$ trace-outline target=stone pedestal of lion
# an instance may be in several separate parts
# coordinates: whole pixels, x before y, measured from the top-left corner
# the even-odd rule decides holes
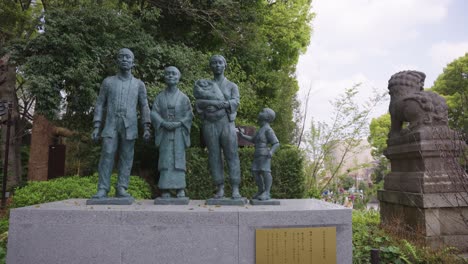
[[[447,106],[444,99],[435,93],[423,91],[425,74],[417,71],[403,71],[393,75],[389,81],[391,128],[388,141],[388,147],[385,154],[391,162],[391,171],[384,179],[384,190],[379,191],[381,220],[384,225],[396,228],[414,234],[429,246],[435,248],[443,246],[454,246],[468,253],[468,177],[460,164],[459,159],[465,148],[465,143],[459,139],[457,133],[448,127]]]

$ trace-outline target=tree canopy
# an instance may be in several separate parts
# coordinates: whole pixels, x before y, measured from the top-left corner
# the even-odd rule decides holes
[[[369,127],[370,133],[368,137],[368,141],[371,145],[373,149],[372,150],[372,156],[377,159],[381,158],[385,149],[387,148],[387,142],[388,136],[390,129],[391,122],[389,113],[385,114],[371,120]]]
[[[466,54],[450,63],[444,68],[443,73],[439,75],[431,89],[436,92],[442,95],[446,98],[449,109],[449,123],[452,128],[456,129],[468,134],[468,52]]]
[[[293,141],[295,125],[293,121],[293,113],[298,104],[295,97],[298,87],[294,74],[299,55],[308,45],[311,31],[310,22],[313,16],[310,12],[311,0],[281,1],[249,1],[213,0],[192,1],[172,0],[138,0],[64,1],[37,1],[22,5],[16,1],[6,1],[3,5],[8,6],[11,23],[1,30],[2,35],[11,35],[22,21],[33,21],[37,33],[32,39],[17,34],[6,42],[7,51],[11,53],[28,90],[36,99],[36,110],[55,120],[68,120],[69,125],[76,128],[86,125],[76,120],[89,122],[94,100],[102,80],[115,72],[114,55],[119,48],[128,47],[134,51],[137,65],[134,71],[135,75],[147,84],[150,102],[163,87],[162,73],[165,66],[174,65],[182,71],[181,89],[190,96],[194,80],[202,78],[209,78],[208,57],[217,53],[224,55],[228,62],[226,76],[240,86],[241,100],[237,122],[241,125],[254,125],[258,111],[265,106],[277,111],[277,119],[273,125],[280,141],[288,143]],[[31,10],[39,5],[42,12],[39,16],[26,13],[27,9]]]

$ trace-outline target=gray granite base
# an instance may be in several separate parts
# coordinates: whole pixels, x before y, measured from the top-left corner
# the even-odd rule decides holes
[[[251,205],[280,205],[280,201],[278,200],[265,200],[251,199],[250,202]]]
[[[351,224],[352,210],[344,207],[312,199],[282,200],[280,206],[253,206],[248,204],[244,206],[213,206],[205,205],[205,201],[191,200],[188,205],[166,206],[155,206],[153,200],[138,201],[128,206],[106,205],[86,205],[85,199],[74,199],[65,201],[43,204],[11,210],[7,257],[7,264],[52,264],[56,263],[79,264],[84,263],[117,264],[130,263],[134,264],[153,263],[176,264],[184,263],[197,264],[255,264],[255,229],[267,228],[328,227],[336,227],[337,264],[352,264],[352,228]]]
[[[132,197],[107,197],[105,198],[98,198],[100,199],[93,198],[86,200],[86,205],[130,205],[136,200]]]
[[[247,204],[248,202],[248,200],[244,197],[238,199],[226,198],[211,198],[206,200],[206,205],[210,205],[229,206],[243,206]]]
[[[436,249],[442,247],[452,246],[457,248],[464,253],[468,253],[468,227],[466,220],[468,217],[468,192],[446,193],[432,193],[422,194],[393,191],[379,190],[378,195],[380,202],[380,211],[382,224],[393,225],[397,222],[402,228],[406,228],[412,232],[415,230],[421,234],[424,238],[426,245]]]
[[[159,197],[154,200],[154,204],[157,205],[188,205],[190,200],[188,197],[174,198],[173,197],[167,198],[166,198]]]

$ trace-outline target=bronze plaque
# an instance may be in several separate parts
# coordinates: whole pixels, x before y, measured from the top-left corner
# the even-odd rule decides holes
[[[290,228],[256,229],[256,264],[336,264],[336,227],[318,227],[316,228]]]

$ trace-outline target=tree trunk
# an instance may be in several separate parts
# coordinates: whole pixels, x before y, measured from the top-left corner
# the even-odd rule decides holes
[[[0,59],[0,100],[12,102],[13,106],[11,116],[10,139],[8,168],[3,169],[8,172],[7,189],[11,189],[19,184],[21,180],[22,171],[21,160],[21,149],[22,133],[19,122],[18,101],[16,94],[16,74],[15,67],[9,63],[9,53]],[[2,164],[6,146],[6,125],[1,126],[0,152],[1,160]],[[8,115],[4,115],[1,120],[5,121]]]
[[[47,180],[48,176],[48,163],[49,147],[53,142],[53,126],[44,116],[40,115],[35,115],[33,119],[33,123],[31,139],[31,144],[29,160],[28,165],[28,181],[43,181]]]

